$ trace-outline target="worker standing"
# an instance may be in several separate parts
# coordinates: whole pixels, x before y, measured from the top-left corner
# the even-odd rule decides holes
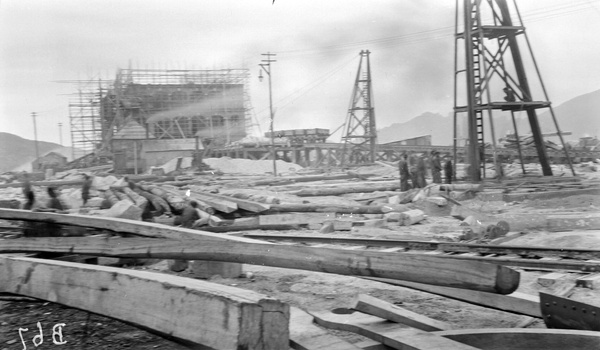
[[[59,199],[55,189],[52,187],[48,187],[47,192],[50,198],[47,204],[47,211],[58,212],[64,212],[65,208]],[[57,224],[53,223],[46,223],[44,229],[44,236],[53,237],[58,237],[62,236],[62,225]]]
[[[433,183],[439,184],[442,183],[441,175],[442,167],[438,152],[434,150],[433,152],[432,150],[432,155],[431,164]]]
[[[445,162],[444,166],[445,178],[445,182],[446,184],[450,184],[452,183],[453,173],[453,167],[451,158],[448,156]]]
[[[425,159],[424,155],[422,155],[418,157],[417,166],[417,178],[419,185],[420,188],[424,188],[427,184],[425,177],[426,171],[426,166]]]
[[[416,161],[415,156],[411,156],[409,162],[409,168],[410,176],[412,184],[412,188],[421,188],[418,178],[417,163],[417,159]]]
[[[86,174],[84,174],[84,182],[82,188],[82,193],[83,205],[85,205],[89,199],[90,197],[90,190],[92,185],[92,181],[90,176]]]
[[[400,191],[405,192],[403,191],[407,191],[410,189],[409,180],[410,176],[407,158],[408,158],[407,154],[403,153],[401,158],[399,162],[400,187]]]
[[[55,189],[52,187],[47,187],[47,192],[50,198],[48,202],[46,207],[52,211],[64,211],[64,207],[59,199]]]
[[[32,187],[29,175],[26,171],[23,176],[23,185],[22,192],[26,199],[27,199],[30,192],[32,192]]]
[[[24,221],[22,225],[23,232],[23,236],[28,237],[34,237],[43,234],[43,224],[31,221]],[[29,191],[26,196],[27,200],[25,204],[23,205],[22,209],[26,210],[37,211],[37,205],[35,201],[35,196],[33,191]]]

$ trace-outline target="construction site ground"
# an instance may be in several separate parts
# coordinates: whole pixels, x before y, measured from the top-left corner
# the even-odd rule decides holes
[[[543,320],[490,309],[419,291],[355,277],[262,266],[244,265],[242,277],[234,278],[223,278],[217,275],[210,278],[211,282],[253,290],[278,299],[307,311],[319,311],[350,307],[358,294],[367,294],[437,320],[444,321],[458,329],[483,328],[510,328],[514,327],[545,328]],[[43,343],[37,349],[183,349],[187,347],[160,337],[140,328],[101,316],[43,301],[0,301],[0,350],[34,349],[33,338],[39,333],[37,323],[41,324],[44,336]],[[304,229],[300,231],[254,231],[258,234],[331,236],[388,239],[402,239],[459,241],[460,221],[441,211],[438,216],[430,214],[423,222],[410,226],[398,226],[391,229],[373,229],[328,233],[320,233],[318,229]],[[462,205],[490,215],[530,214],[535,215],[547,215],[558,212],[597,213],[600,206],[600,196],[584,194],[558,198],[526,200],[515,202],[493,201],[483,201],[477,198],[461,200]],[[519,232],[509,232],[510,238],[504,238],[501,244],[566,248],[600,249],[600,230],[576,230],[565,232],[551,232],[543,230],[526,230]],[[538,277],[551,272],[516,268],[521,274],[521,283],[517,291],[533,295],[545,289],[538,282]],[[139,269],[194,278],[194,274],[190,269],[177,273],[170,270],[166,260],[155,260],[127,268]],[[577,287],[570,298],[600,305],[600,291]],[[63,322],[62,333],[65,344],[58,345],[53,343],[52,326]],[[367,339],[353,333],[329,331],[353,343]],[[26,342],[24,347],[18,328],[27,328],[23,338]],[[575,272],[569,272],[570,284],[579,274]]]

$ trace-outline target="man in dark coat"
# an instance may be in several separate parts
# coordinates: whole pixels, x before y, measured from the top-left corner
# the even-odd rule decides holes
[[[47,187],[47,192],[50,198],[48,202],[46,207],[51,210],[54,211],[64,211],[65,209],[60,200],[59,200],[55,190],[53,187]]]
[[[424,155],[422,155],[418,157],[417,166],[417,179],[420,188],[423,188],[427,186],[427,183],[425,178],[426,172],[426,166],[425,159]]]
[[[82,188],[82,194],[83,204],[84,206],[90,197],[90,190],[92,185],[92,181],[90,176],[86,174],[84,174],[84,182]]]
[[[448,156],[446,159],[444,166],[445,179],[445,183],[447,184],[451,184],[452,183],[453,175],[453,167],[451,158]]]
[[[59,199],[57,193],[53,187],[48,187],[47,192],[50,198],[46,206],[48,211],[59,212],[64,212],[65,208]],[[51,223],[45,224],[44,232],[43,236],[52,237],[58,237],[62,236],[62,225]]]
[[[420,188],[419,176],[417,166],[417,161],[415,158],[415,156],[411,156],[409,162],[409,168],[410,176],[413,188]]]
[[[432,151],[431,167],[433,183],[439,184],[442,183],[441,174],[442,167],[439,155],[439,152],[435,151]]]
[[[194,224],[200,217],[197,210],[198,205],[196,201],[191,201],[188,206],[185,207],[181,216],[181,226],[184,227],[188,228],[192,228]]]
[[[32,187],[29,175],[28,173],[24,173],[23,178],[23,185],[22,192],[25,197],[28,198],[29,193],[32,192]]]
[[[408,158],[407,154],[405,152],[399,162],[400,187],[400,191],[405,192],[403,191],[407,191],[411,188],[409,184],[409,180],[410,176],[407,158]]]

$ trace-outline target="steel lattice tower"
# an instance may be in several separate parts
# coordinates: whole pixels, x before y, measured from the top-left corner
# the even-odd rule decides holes
[[[573,173],[573,168],[548,97],[516,4],[513,0],[511,7],[516,14],[512,17],[506,0],[456,0],[455,52],[454,119],[454,154],[456,160],[457,134],[457,120],[460,114],[466,114],[467,126],[469,177],[472,181],[480,181],[485,176],[484,163],[484,112],[488,115],[494,153],[494,162],[496,162],[496,137],[494,131],[493,112],[509,111],[511,115],[516,136],[519,155],[523,164],[515,116],[515,112],[526,112],[542,172],[546,176],[552,175],[540,124],[536,113],[536,109],[549,108],[557,131]],[[526,45],[529,57],[537,75],[537,84],[544,100],[534,100],[521,51],[520,43]],[[459,81],[464,90],[460,97],[465,100],[459,104]],[[462,60],[465,68],[459,68]]]
[[[345,125],[345,132],[342,137],[343,151],[341,162],[342,166],[348,164],[360,164],[373,163],[375,160],[375,150],[377,139],[375,117],[373,103],[372,83],[369,56],[371,51],[365,50],[360,51],[360,61],[355,81],[350,104]]]

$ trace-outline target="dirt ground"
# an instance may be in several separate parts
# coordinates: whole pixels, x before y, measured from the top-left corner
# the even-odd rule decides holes
[[[244,265],[244,277],[232,278],[211,277],[212,282],[253,290],[276,298],[305,310],[329,310],[342,307],[352,307],[353,299],[360,293],[368,294],[438,320],[447,322],[456,328],[508,328],[516,326],[530,318],[523,316],[497,311],[409,289],[353,277],[271,267]],[[117,349],[184,349],[185,347],[133,326],[104,317],[46,302],[0,302],[0,350],[33,349],[88,349],[92,350]],[[479,202],[475,200],[466,204],[490,213],[511,213],[561,211],[585,212],[600,208],[600,199],[590,196],[574,196],[558,199],[507,204],[502,202]],[[600,231],[580,231],[576,232],[533,232],[519,236],[505,244],[517,245],[542,245],[575,248],[600,247]],[[458,220],[447,217],[430,217],[423,224],[400,230],[369,230],[366,235],[381,238],[394,238],[410,236],[430,239],[453,235],[458,227]],[[535,295],[540,288],[536,279],[547,272],[519,270],[521,274],[521,283],[518,291]],[[168,268],[166,260],[151,265],[134,267],[157,272],[174,274]],[[53,344],[52,327],[63,322],[62,337],[65,344]],[[357,342],[366,339],[358,335],[342,332],[331,332],[351,342]],[[38,334],[36,322],[41,322],[44,336],[42,344],[36,348],[32,340]],[[598,293],[587,290],[576,292],[589,298],[599,297]],[[544,328],[543,320],[533,320],[528,328]],[[25,347],[20,339],[19,328],[28,328],[24,335]],[[188,270],[178,274],[185,277],[193,277]],[[318,234],[317,230],[303,233]]]

